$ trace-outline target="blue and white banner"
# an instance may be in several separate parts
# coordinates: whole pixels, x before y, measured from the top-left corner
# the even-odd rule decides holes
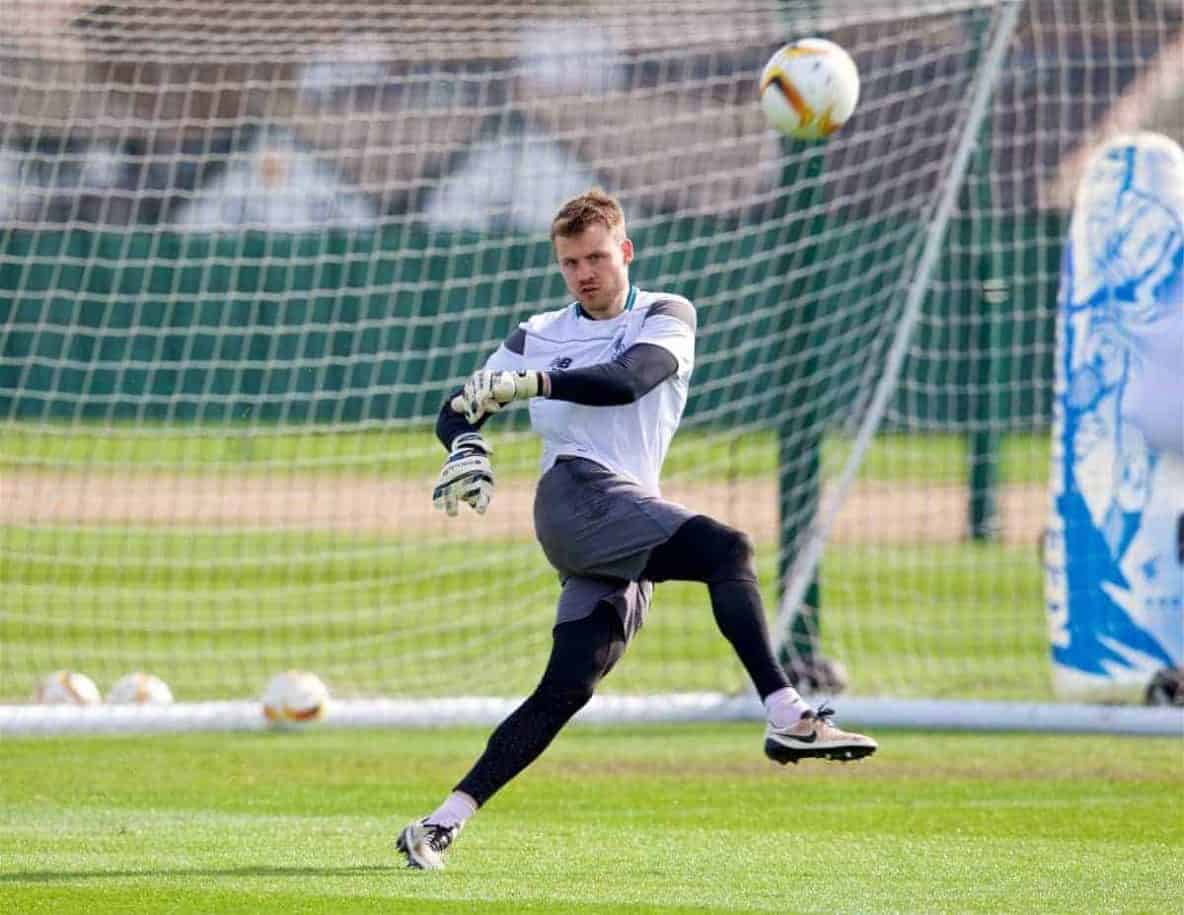
[[[1058,308],[1058,336],[1051,478],[1051,515],[1045,542],[1045,591],[1050,624],[1055,688],[1061,696],[1097,700],[1138,698],[1157,669],[1184,666],[1184,378],[1184,150],[1163,136],[1141,133],[1107,142],[1091,159],[1078,194],[1064,254]]]

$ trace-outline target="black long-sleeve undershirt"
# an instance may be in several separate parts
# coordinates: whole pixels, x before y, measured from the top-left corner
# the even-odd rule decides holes
[[[548,372],[550,383],[550,398],[590,406],[608,406],[628,404],[639,399],[677,371],[677,360],[670,351],[656,344],[640,343],[630,347],[610,362],[559,372]]]
[[[657,344],[637,343],[609,362],[571,370],[546,372],[551,386],[548,398],[590,406],[615,406],[634,402],[677,372],[677,360],[671,352]],[[448,395],[438,415],[435,432],[445,448],[451,448],[452,441],[460,434],[479,430],[489,416],[484,416],[474,424],[469,423],[464,416],[453,411],[450,400],[463,389],[457,389]]]

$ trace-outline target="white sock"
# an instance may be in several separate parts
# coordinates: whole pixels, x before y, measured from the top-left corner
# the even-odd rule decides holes
[[[461,826],[476,812],[477,806],[473,799],[463,792],[453,791],[437,809],[427,817],[428,822],[444,826]]]
[[[786,686],[766,696],[764,700],[767,722],[775,728],[785,728],[796,724],[804,713],[811,710],[811,706],[803,700],[799,693],[792,687]]]

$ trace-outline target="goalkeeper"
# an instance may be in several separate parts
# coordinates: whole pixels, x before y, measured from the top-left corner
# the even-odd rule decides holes
[[[550,657],[536,689],[494,731],[483,754],[436,811],[405,826],[396,844],[411,868],[436,869],[465,822],[500,789],[539,756],[617,662],[644,619],[655,583],[670,580],[705,582],[718,628],[731,644],[767,709],[764,753],[781,764],[809,757],[849,760],[871,755],[878,745],[872,738],[838,729],[829,721],[830,709],[812,709],[790,685],[771,648],[748,536],[660,496],[659,472],[685,406],[694,357],[695,309],[681,296],[637,290],[628,279],[634,252],[618,201],[594,189],[565,203],[552,222],[551,239],[562,275],[575,301],[564,308],[535,315],[517,328],[441,410],[436,431],[449,453],[432,496],[436,506],[455,516],[461,502],[484,514],[495,491],[490,449],[479,430],[490,415],[516,400],[528,400],[532,427],[543,440],[542,471],[533,506],[536,535],[562,583]]]

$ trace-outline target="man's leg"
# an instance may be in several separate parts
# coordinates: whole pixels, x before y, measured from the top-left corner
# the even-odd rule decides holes
[[[762,700],[790,685],[785,673],[772,651],[763,604],[759,592],[752,543],[748,535],[699,514],[684,523],[668,541],[653,550],[643,576],[655,583],[668,580],[697,581],[707,583],[713,612],[719,629],[732,645]],[[810,707],[803,702],[798,713]]]
[[[732,646],[766,707],[768,726],[764,752],[779,763],[796,762],[801,758],[818,757],[845,760],[861,758],[874,752],[878,745],[871,738],[839,730],[829,722],[830,709],[813,710],[789,683],[785,673],[773,654],[755,569],[752,543],[748,536],[701,514],[685,522],[669,540],[653,550],[642,577],[655,582],[670,580],[700,581],[707,584],[716,624]]]
[[[494,730],[482,755],[441,806],[424,818],[407,825],[397,843],[411,868],[435,869],[443,866],[442,856],[470,815],[530,764],[544,751],[567,722],[591,699],[596,686],[622,656],[627,643],[617,611],[609,603],[598,603],[588,617],[558,624],[554,629],[551,656],[539,683],[529,697]]]
[[[539,756],[569,720],[590,700],[597,685],[623,655],[626,642],[616,610],[601,602],[588,617],[557,625],[554,630],[552,653],[539,683],[531,694],[491,735],[486,750],[455,788],[471,797],[479,807]]]

